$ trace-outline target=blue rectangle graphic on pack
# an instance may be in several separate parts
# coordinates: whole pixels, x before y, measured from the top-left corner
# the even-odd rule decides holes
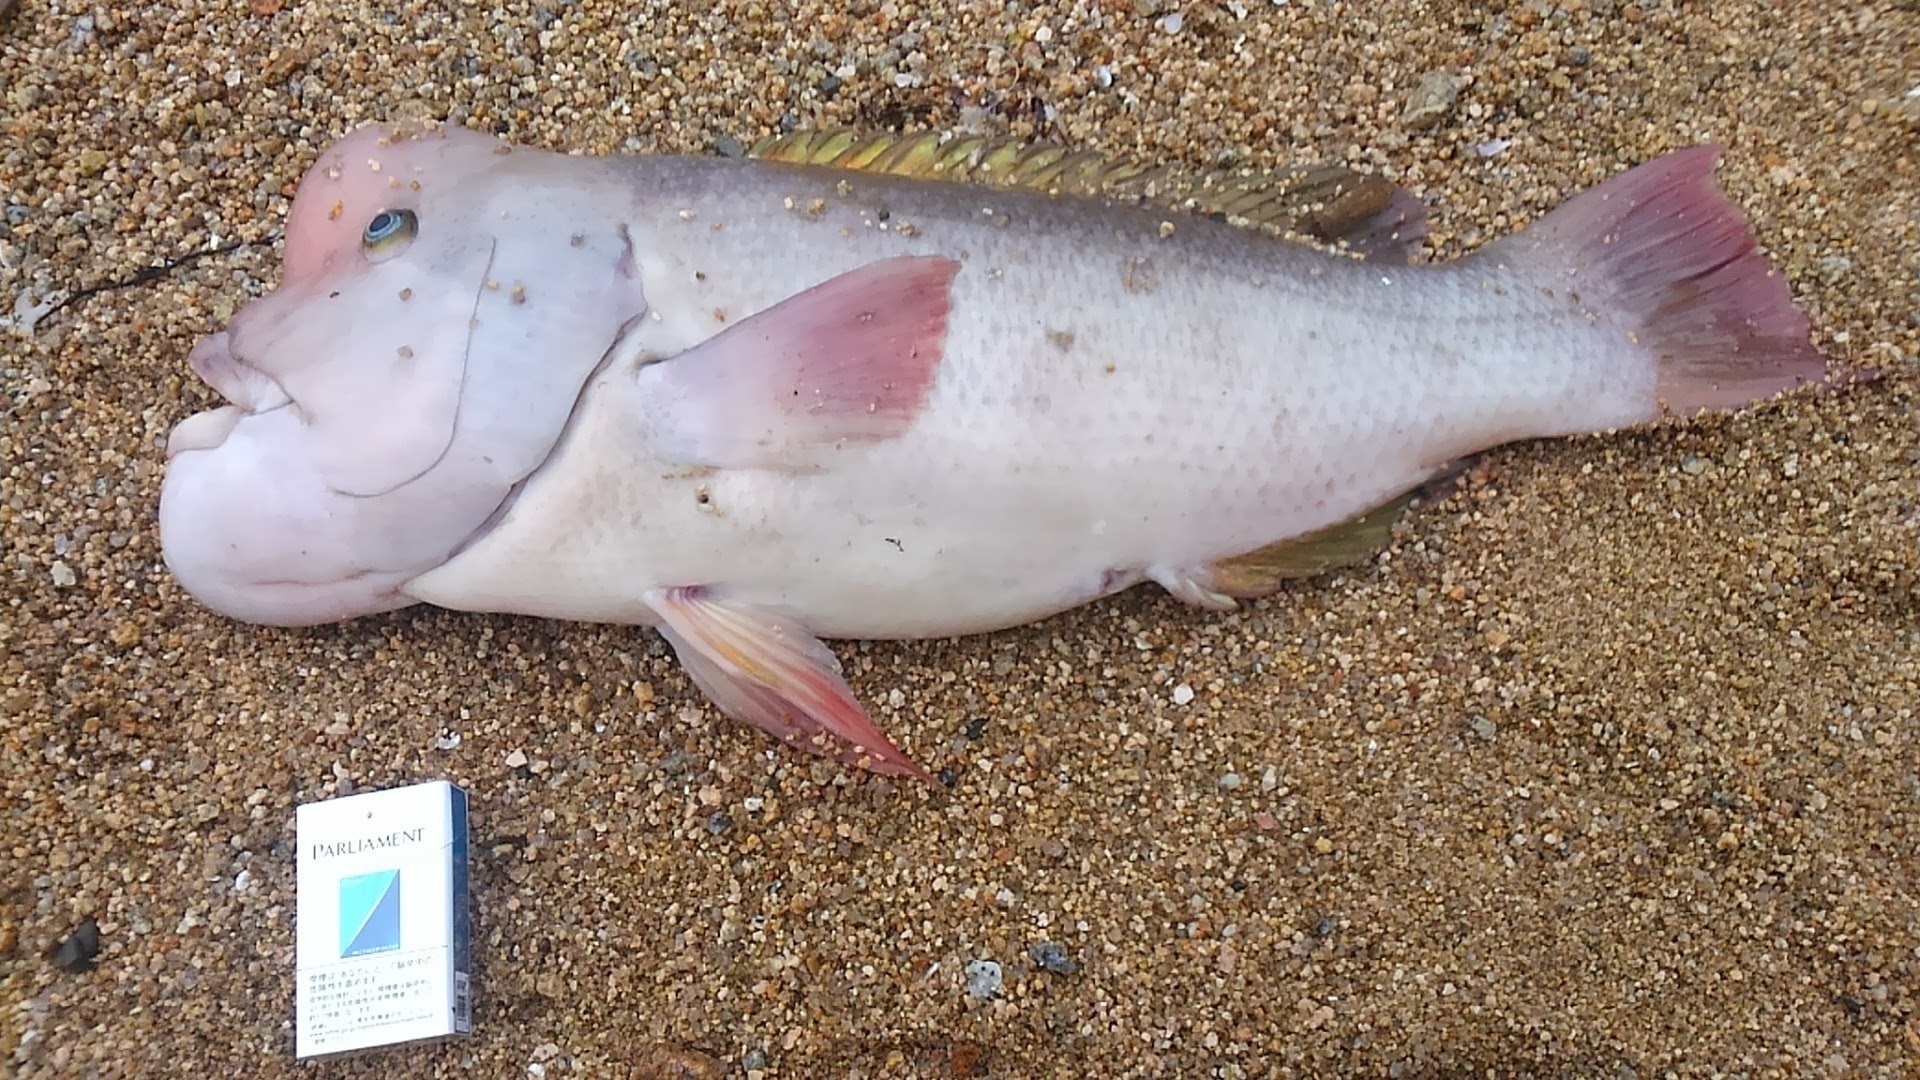
[[[345,958],[397,950],[400,946],[400,874],[398,868],[341,878],[339,883],[340,957]]]

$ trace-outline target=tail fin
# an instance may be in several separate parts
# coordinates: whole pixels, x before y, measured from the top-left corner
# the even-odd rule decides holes
[[[1747,221],[1711,178],[1720,147],[1703,146],[1674,152],[1627,171],[1579,195],[1503,244],[1514,255],[1522,254],[1574,290],[1598,292],[1629,325],[1629,338],[1658,358],[1657,394],[1661,410],[1682,414],[1736,408],[1825,378],[1826,361],[1810,340],[1808,318],[1794,306],[1787,280],[1767,262]]]

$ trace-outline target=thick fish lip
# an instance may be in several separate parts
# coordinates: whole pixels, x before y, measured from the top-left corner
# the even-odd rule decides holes
[[[292,399],[276,380],[237,356],[232,349],[230,331],[221,331],[201,339],[189,353],[188,364],[201,379],[229,402],[251,413],[258,413],[288,405]]]
[[[178,423],[169,434],[166,451],[168,461],[184,453],[214,449],[222,445],[240,421],[247,417],[289,405],[293,400],[272,377],[236,356],[232,349],[230,332],[225,330],[203,337],[189,353],[188,364],[203,381],[221,395],[229,404],[195,414]]]
[[[251,414],[239,406],[227,405],[195,414],[178,423],[169,434],[165,456],[170,460],[182,453],[215,449],[222,445],[239,422]]]

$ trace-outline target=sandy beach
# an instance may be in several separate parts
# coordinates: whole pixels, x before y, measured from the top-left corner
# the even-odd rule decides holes
[[[1835,5],[1631,0],[930,3],[317,3],[305,0],[129,5],[0,1],[0,787],[0,1074],[14,1077],[616,1077],[1913,1076],[1920,1073],[1920,463],[1916,448],[1920,282],[1920,9],[1910,0]],[[417,609],[306,631],[242,626],[197,606],[162,564],[155,517],[168,429],[217,399],[184,364],[190,346],[279,279],[280,230],[294,185],[323,146],[365,120],[431,115],[561,151],[718,154],[790,128],[974,130],[1200,169],[1339,161],[1403,183],[1431,207],[1430,260],[1457,257],[1627,166],[1702,141],[1726,146],[1717,174],[1793,287],[1836,371],[1880,370],[1879,381],[1659,430],[1513,446],[1486,455],[1447,500],[1415,510],[1380,557],[1217,616],[1146,587],[1015,632],[920,644],[836,642],[853,687],[898,744],[952,782],[936,792],[783,750],[714,712],[652,631]],[[293,1060],[294,806],[434,778],[472,793],[476,1030],[469,1039],[308,1066]],[[92,920],[98,956],[71,941]]]

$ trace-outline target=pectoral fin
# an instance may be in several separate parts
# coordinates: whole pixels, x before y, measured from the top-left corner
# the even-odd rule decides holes
[[[943,356],[953,280],[960,265],[945,258],[905,256],[880,261],[833,278],[738,323],[696,347],[640,368],[634,375],[646,406],[643,422],[661,457],[688,465],[809,471],[824,468],[844,449],[896,438],[911,426],[925,404]]]
[[[720,600],[703,588],[672,588],[650,591],[644,598],[661,620],[659,627],[692,679],[722,711],[793,745],[877,772],[930,779],[926,771],[890,742],[871,721],[845,682],[835,655],[800,622],[779,612]]]

